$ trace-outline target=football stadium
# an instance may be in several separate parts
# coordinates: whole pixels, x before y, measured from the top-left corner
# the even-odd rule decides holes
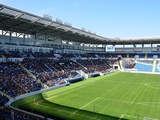
[[[42,16],[38,16],[33,13],[28,12],[2,4],[0,4],[0,112],[0,119],[3,120],[160,120],[160,47],[160,37],[120,39],[121,38],[107,38],[96,34],[83,28],[79,29],[74,27],[69,23],[59,19],[53,20],[51,16],[45,14]]]

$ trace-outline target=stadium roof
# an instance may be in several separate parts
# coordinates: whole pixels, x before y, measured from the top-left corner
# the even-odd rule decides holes
[[[54,21],[48,16],[47,15],[42,17],[36,15],[20,10],[1,4],[0,5],[0,29],[2,30],[15,32],[28,34],[35,35],[45,35],[49,37],[47,38],[60,38],[63,40],[77,42],[81,43],[94,44],[100,44],[105,45],[110,44],[114,45],[119,44],[119,45],[124,44],[159,44],[160,42],[160,37],[154,38],[140,38],[128,39],[108,38],[103,37],[95,34],[89,31],[85,31],[84,29],[78,29],[71,26],[71,24],[65,23],[59,20]]]

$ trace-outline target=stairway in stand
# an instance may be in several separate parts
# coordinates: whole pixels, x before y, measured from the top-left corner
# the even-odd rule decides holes
[[[40,81],[42,80],[38,79],[37,78],[34,74],[33,74],[26,68],[20,63],[19,62],[19,66],[23,69],[29,74],[36,80],[40,83],[41,83],[41,85],[45,87],[46,88],[47,88],[49,87],[45,84]]]
[[[0,91],[0,94],[6,97],[10,100],[12,97],[11,97],[5,93]]]
[[[156,60],[153,60],[153,63],[152,72],[155,72],[156,64]]]
[[[119,60],[120,68],[123,72],[124,69],[123,68],[122,60]]]

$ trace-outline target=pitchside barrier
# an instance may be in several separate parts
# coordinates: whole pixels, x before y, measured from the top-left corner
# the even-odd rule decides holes
[[[67,82],[72,83],[78,82],[84,80],[84,76],[82,76],[74,78],[66,79]]]
[[[97,73],[93,73],[88,75],[88,78],[100,76],[100,73],[98,71]]]
[[[23,112],[30,115],[35,116],[39,118],[44,118],[44,116],[39,115],[29,112],[19,109],[15,108],[11,106],[10,106],[13,102],[23,98],[38,94],[44,92],[48,91],[62,87],[66,86],[70,83],[64,83],[66,84],[62,84],[58,86],[56,86],[49,88],[44,89],[37,91],[32,92],[24,94],[21,95],[11,99],[7,104],[9,107],[17,111]]]
[[[37,91],[32,92],[24,94],[21,95],[11,99],[7,104],[9,105],[15,101],[23,98],[28,97],[32,95],[34,95],[44,92],[59,88],[65,86],[67,86],[71,83],[69,82],[75,81],[84,80],[84,77],[82,76],[74,78],[65,79],[67,82],[63,84],[61,84],[57,86],[55,86],[48,88]]]
[[[38,91],[31,92],[29,93],[23,94],[19,96],[12,98],[7,104],[9,107],[17,111],[20,111],[33,116],[33,115],[40,118],[44,118],[44,116],[39,115],[29,112],[27,112],[23,110],[12,107],[11,105],[13,102],[21,99],[27,97],[41,93],[55,89],[66,86],[68,86],[70,83],[71,81],[71,83],[77,81],[75,82],[82,80],[84,80],[84,78],[85,77],[81,76],[76,78],[71,78],[66,80],[67,82],[63,84],[56,86],[48,88],[43,89]]]
[[[111,71],[104,73],[106,74],[99,73],[101,72],[97,72],[89,74],[88,73],[88,78],[95,77],[103,75],[105,75],[115,72],[114,70],[109,70]]]

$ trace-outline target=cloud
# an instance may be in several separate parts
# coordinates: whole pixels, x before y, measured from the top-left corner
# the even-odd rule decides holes
[[[50,8],[44,9],[37,12],[37,13],[41,15],[46,14],[51,15],[55,12],[56,12],[58,8],[56,7],[52,7]]]
[[[0,0],[0,4],[4,4],[7,5],[7,1],[5,0]]]

